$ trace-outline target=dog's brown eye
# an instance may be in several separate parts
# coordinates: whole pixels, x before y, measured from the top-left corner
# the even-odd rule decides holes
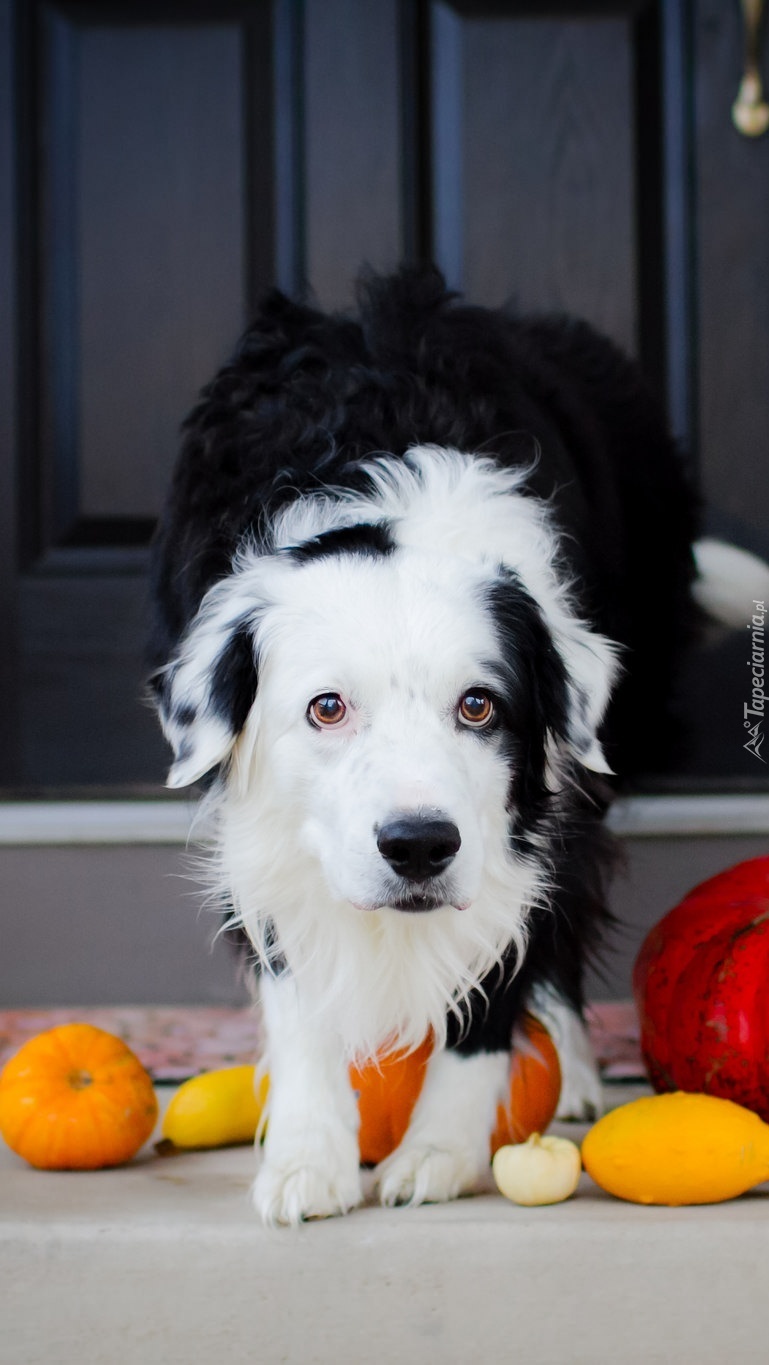
[[[327,727],[340,724],[346,716],[347,708],[339,695],[335,693],[318,695],[310,704],[307,712],[310,722],[319,727]]]
[[[458,715],[460,722],[467,726],[481,728],[489,724],[494,716],[494,705],[490,696],[486,692],[473,690],[462,696],[459,704]]]

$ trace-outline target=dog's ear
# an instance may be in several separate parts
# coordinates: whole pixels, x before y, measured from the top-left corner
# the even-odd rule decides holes
[[[176,755],[166,783],[174,789],[195,782],[227,759],[254,703],[258,674],[256,631],[264,604],[246,592],[243,575],[227,578],[209,590],[170,662],[149,679],[164,733]]]
[[[617,649],[607,637],[592,631],[581,621],[574,619],[565,625],[561,621],[555,633],[555,640],[565,667],[569,702],[567,726],[567,741],[570,750],[583,766],[596,773],[611,774],[612,770],[608,764],[597,736],[598,729],[604,716],[619,669]]]
[[[530,694],[537,698],[542,722],[583,766],[598,773],[611,774],[597,736],[618,669],[616,648],[608,638],[592,630],[572,612],[563,600],[549,602],[549,610],[544,610],[527,589],[516,571],[501,566],[495,579],[486,592],[499,635],[504,657],[510,661],[513,676],[528,668]]]

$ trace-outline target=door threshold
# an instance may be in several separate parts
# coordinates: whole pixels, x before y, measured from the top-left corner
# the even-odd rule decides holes
[[[211,837],[195,801],[138,799],[134,800],[97,800],[0,802],[0,846],[100,845],[183,845],[208,842]],[[709,794],[705,795],[644,795],[618,799],[609,812],[608,823],[619,836],[636,839],[769,835],[769,794]]]

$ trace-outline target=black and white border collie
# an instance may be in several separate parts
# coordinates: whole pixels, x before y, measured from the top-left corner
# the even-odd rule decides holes
[[[583,966],[606,920],[604,884],[612,847],[601,823],[611,794],[610,775],[652,765],[671,742],[664,712],[677,650],[692,623],[696,500],[658,409],[632,363],[585,324],[470,308],[448,294],[437,271],[402,271],[395,277],[363,279],[356,315],[327,316],[274,292],[191,416],[155,547],[155,697],[174,755],[170,787],[207,780],[216,826],[215,885],[251,942],[258,965],[271,1085],[267,1133],[254,1190],[255,1207],[267,1223],[347,1212],[361,1201],[356,1102],[348,1077],[349,1061],[435,1039],[423,1090],[404,1141],[376,1172],[383,1204],[445,1200],[475,1189],[489,1164],[489,1137],[507,1087],[510,1049],[523,1010],[545,1015],[563,1051],[567,1110],[598,1105],[600,1092],[580,1034]]]

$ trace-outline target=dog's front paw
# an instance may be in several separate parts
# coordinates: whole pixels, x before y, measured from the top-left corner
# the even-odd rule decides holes
[[[574,1009],[568,1005],[547,987],[539,987],[534,993],[531,1003],[532,1012],[548,1028],[558,1053],[561,1072],[561,1090],[556,1116],[560,1120],[594,1121],[605,1111],[601,1081],[586,1025]]]
[[[590,1044],[586,1029],[576,1015],[571,1015],[562,1029],[557,1042],[562,1082],[556,1117],[561,1120],[594,1121],[604,1113],[604,1104],[600,1074]]]
[[[563,1121],[572,1120],[583,1122],[593,1122],[604,1113],[604,1103],[600,1076],[596,1066],[590,1058],[572,1057],[566,1066],[562,1066],[562,1086],[555,1118]]]
[[[387,1206],[447,1201],[474,1190],[480,1182],[482,1172],[478,1159],[465,1149],[444,1144],[437,1146],[416,1141],[410,1144],[407,1138],[396,1151],[377,1168],[380,1202]]]
[[[301,1145],[274,1155],[266,1155],[252,1188],[253,1204],[262,1221],[268,1226],[285,1225],[294,1226],[305,1220],[345,1214],[361,1202],[362,1194],[357,1143],[350,1143],[349,1135],[344,1133],[337,1144],[331,1137],[321,1143],[316,1139],[305,1147]]]

